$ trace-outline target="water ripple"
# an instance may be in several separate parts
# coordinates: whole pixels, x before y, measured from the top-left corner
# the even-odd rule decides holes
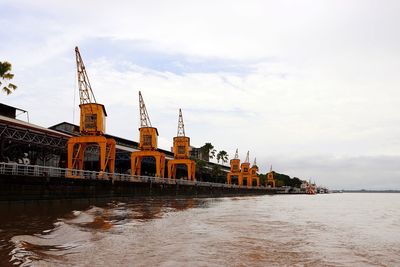
[[[54,206],[54,216],[49,213],[31,218],[27,216],[22,218],[21,225],[30,225],[29,231],[23,231],[20,225],[2,224],[0,234],[0,251],[7,251],[9,258],[0,265],[10,264],[22,266],[106,266],[110,265],[127,266],[306,266],[400,266],[400,245],[399,212],[400,194],[388,196],[376,194],[335,194],[337,195],[299,196],[274,196],[210,199],[137,199],[121,202],[116,201],[88,206],[71,205],[62,212]]]

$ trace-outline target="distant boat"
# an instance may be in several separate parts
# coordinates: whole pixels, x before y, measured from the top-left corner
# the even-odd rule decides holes
[[[312,183],[308,183],[306,187],[306,194],[312,194],[312,195],[316,194],[316,189],[315,185],[311,184]]]

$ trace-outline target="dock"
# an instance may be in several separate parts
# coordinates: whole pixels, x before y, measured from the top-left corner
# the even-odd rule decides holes
[[[238,185],[186,180],[124,174],[100,172],[41,166],[12,163],[0,163],[0,185],[2,189],[0,192],[0,201],[18,201],[41,200],[72,199],[101,198],[129,197],[152,196],[181,196],[204,197],[214,197],[256,195],[277,194],[277,188],[269,188],[262,186],[240,186]]]

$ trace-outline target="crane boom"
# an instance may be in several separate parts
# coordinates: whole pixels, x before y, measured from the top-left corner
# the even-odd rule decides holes
[[[181,109],[179,109],[179,113],[178,128],[177,134],[178,138],[180,136],[185,136],[184,124]]]
[[[140,119],[141,127],[152,127],[150,119],[148,115],[147,111],[142,95],[140,91],[139,92],[139,103],[140,115]]]
[[[236,149],[236,153],[235,154],[234,159],[239,159],[238,149]]]
[[[86,72],[85,66],[81,57],[78,47],[75,47],[76,58],[77,70],[77,75],[79,87],[80,103],[81,104],[85,104],[96,103],[96,100],[91,87],[88,76]]]

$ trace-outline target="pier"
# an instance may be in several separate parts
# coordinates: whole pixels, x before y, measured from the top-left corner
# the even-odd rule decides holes
[[[0,163],[0,185],[2,189],[0,192],[0,201],[16,201],[39,200],[96,198],[119,197],[154,196],[178,196],[211,197],[252,195],[273,194],[277,193],[277,189],[273,188],[233,185],[227,184],[155,177],[147,176],[79,170],[72,169],[10,163]]]

